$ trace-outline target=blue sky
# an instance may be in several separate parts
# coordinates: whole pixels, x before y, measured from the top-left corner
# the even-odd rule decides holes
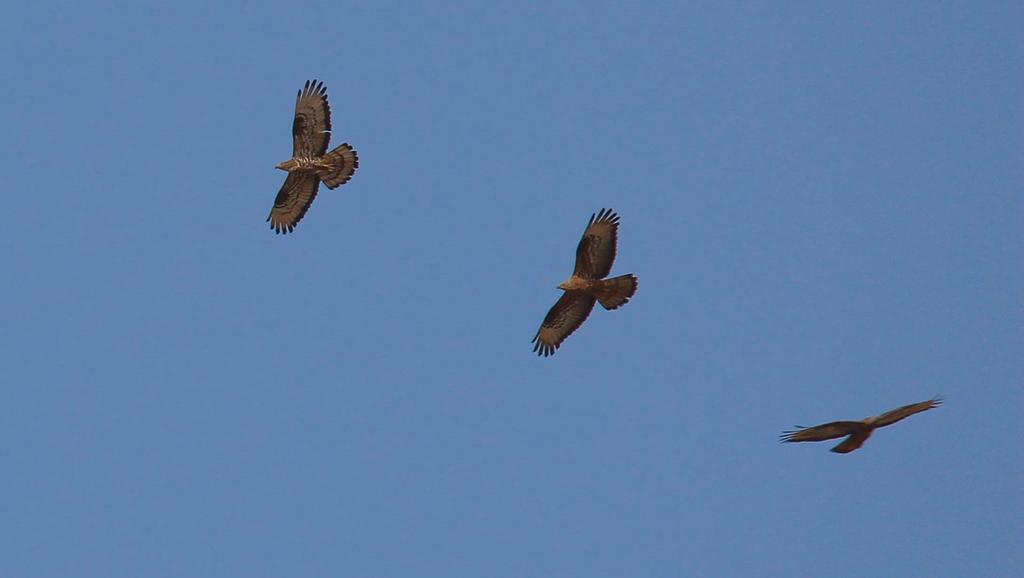
[[[1022,361],[1024,90],[1020,6],[1012,2],[821,3],[422,3],[20,3],[0,23],[5,68],[0,119],[7,224],[1,230],[4,399],[0,407],[0,574],[7,576],[579,577],[664,576],[1011,576],[1022,566]],[[320,195],[294,235],[275,236],[264,221],[285,175],[272,167],[289,156],[294,93],[311,77],[325,81],[334,113],[334,141],[355,145],[362,163],[351,183]],[[637,273],[641,284],[634,300],[614,313],[600,310],[548,360],[532,354],[530,340],[572,268],[575,245],[591,213],[610,206],[622,216],[616,274]],[[827,452],[832,443],[779,445],[776,435],[790,426],[864,417],[943,394],[947,404],[877,433],[862,450],[843,456]]]

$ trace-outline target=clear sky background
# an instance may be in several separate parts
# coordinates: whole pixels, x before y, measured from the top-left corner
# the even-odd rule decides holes
[[[7,577],[148,576],[345,577],[1014,576],[1024,567],[1023,451],[1024,141],[1024,11],[1018,2],[699,3],[529,2],[334,2],[19,3],[6,8],[0,30],[4,66],[0,113],[3,185],[0,446],[0,575]],[[273,166],[289,157],[294,94],[310,77],[325,80],[334,113],[334,139],[357,147],[362,164],[350,184],[321,194],[293,235],[275,236],[264,221],[285,175]],[[532,354],[530,340],[572,269],[575,247],[590,214],[610,206],[622,215],[616,274],[635,272],[641,282],[634,300],[614,313],[598,309],[551,359]],[[777,435],[789,426],[864,417],[939,394],[947,404],[883,430],[853,455],[831,454],[832,443],[779,445]]]

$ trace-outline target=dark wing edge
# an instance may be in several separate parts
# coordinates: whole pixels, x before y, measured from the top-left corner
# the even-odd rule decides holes
[[[600,279],[605,277],[609,274],[616,256],[617,246],[617,230],[620,217],[611,209],[603,208],[597,213],[592,215],[577,248],[577,253],[574,274],[581,277],[593,279]]]
[[[595,305],[597,299],[592,295],[584,292],[566,291],[546,315],[537,333],[531,342],[536,344],[533,349],[538,355],[546,357],[554,354],[564,340],[577,330],[587,318]]]
[[[781,443],[791,442],[822,441],[846,436],[856,432],[864,427],[863,422],[853,421],[837,421],[811,427],[797,426],[793,426],[797,429],[782,432],[779,437]]]
[[[278,234],[286,234],[293,231],[295,227],[305,215],[316,196],[318,191],[320,180],[316,173],[304,172],[290,172],[275,199],[274,206],[266,220],[271,223],[271,228]]]
[[[331,112],[327,97],[326,86],[320,81],[315,80],[307,80],[303,88],[299,90],[296,101],[292,132],[293,138],[293,157],[321,157],[326,153],[330,137],[331,125]]]
[[[906,405],[882,414],[875,419],[873,425],[876,427],[884,427],[895,423],[914,414],[932,409],[942,404],[944,400],[942,396],[937,396],[932,399],[912,404]]]

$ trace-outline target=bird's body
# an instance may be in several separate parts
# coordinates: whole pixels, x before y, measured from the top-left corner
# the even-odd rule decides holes
[[[315,172],[325,171],[330,169],[332,166],[321,157],[317,158],[313,157],[293,157],[276,165],[275,167],[286,172],[310,171]]]
[[[330,107],[327,100],[326,87],[317,81],[307,81],[297,96],[295,115],[293,122],[293,157],[278,164],[276,168],[286,171],[288,175],[276,198],[273,209],[267,219],[276,233],[290,233],[303,217],[315,198],[321,181],[331,190],[350,180],[359,164],[356,151],[346,142],[327,153],[331,130]]]
[[[615,309],[628,302],[637,289],[637,278],[631,274],[605,279],[609,273],[617,251],[617,231],[619,217],[611,209],[604,209],[592,216],[577,248],[576,266],[571,277],[557,287],[565,292],[549,311],[533,340],[535,344],[534,351],[543,356],[552,355],[562,342],[585,321],[597,301],[606,309]]]
[[[849,453],[861,447],[871,436],[875,429],[893,424],[911,415],[937,407],[942,403],[942,397],[937,397],[930,400],[904,406],[877,416],[869,417],[859,421],[839,421],[806,428],[798,425],[796,430],[782,432],[781,442],[822,441],[835,438],[846,437],[844,441],[830,450],[836,453]]]
[[[562,283],[557,286],[557,288],[567,291],[590,291],[595,285],[595,280],[577,276],[574,275]]]

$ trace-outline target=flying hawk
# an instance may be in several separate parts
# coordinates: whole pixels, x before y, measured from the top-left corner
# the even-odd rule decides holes
[[[807,428],[796,426],[797,430],[784,432],[780,437],[782,442],[820,441],[848,436],[843,442],[831,449],[834,453],[848,453],[860,448],[871,435],[875,429],[893,424],[911,415],[937,407],[942,403],[942,397],[936,397],[930,400],[904,406],[875,417],[870,417],[860,421],[838,421]]]
[[[331,130],[330,107],[327,100],[326,88],[321,81],[308,81],[298,93],[292,131],[293,135],[293,158],[276,165],[276,168],[286,171],[288,175],[275,200],[274,206],[267,219],[277,234],[292,232],[311,205],[317,193],[321,180],[331,190],[350,180],[359,164],[356,151],[346,142],[326,154]]]
[[[612,310],[624,305],[634,294],[637,288],[637,278],[631,274],[605,279],[610,272],[616,253],[619,216],[610,209],[602,209],[598,214],[592,216],[577,248],[575,270],[570,278],[557,287],[565,292],[547,314],[533,341],[535,345],[533,351],[545,357],[554,354],[563,341],[585,321],[598,300],[605,309]]]

